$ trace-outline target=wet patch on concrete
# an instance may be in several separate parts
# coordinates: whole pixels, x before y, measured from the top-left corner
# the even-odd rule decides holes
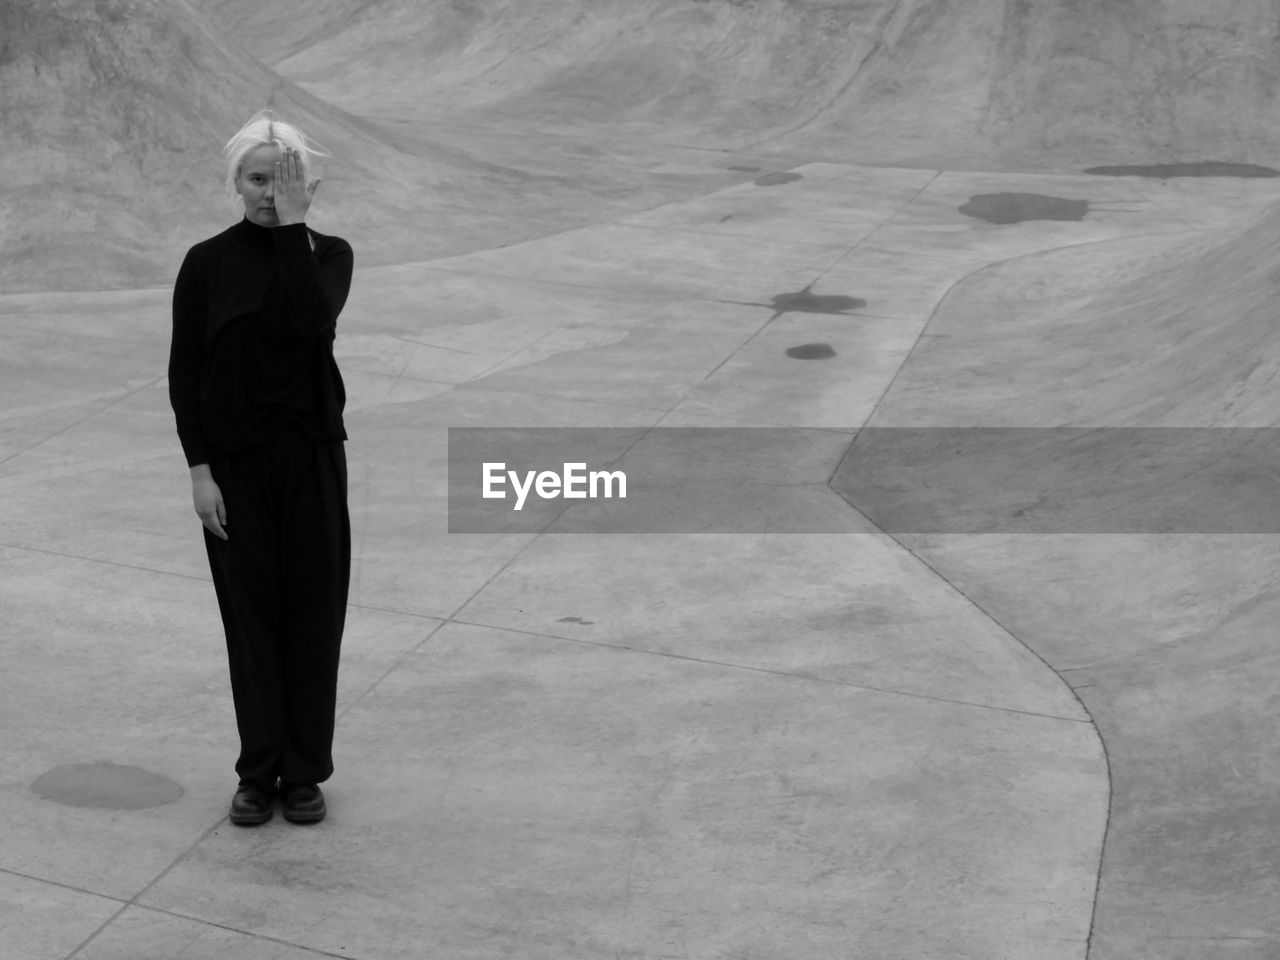
[[[724,223],[728,221],[734,217],[734,214],[728,214],[721,217],[719,221],[720,223]]]
[[[105,763],[62,765],[43,774],[32,783],[31,789],[41,797],[71,806],[123,810],[145,809],[174,802],[183,796],[183,787],[169,778],[136,767]]]
[[[793,173],[782,172],[765,175],[753,181],[755,185],[763,187],[782,185],[802,179],[802,175]]]
[[[595,622],[575,616],[568,616],[566,617],[559,618],[557,622],[564,623],[572,623],[582,625],[590,625]]]
[[[1259,178],[1280,176],[1280,170],[1258,165],[1208,161],[1192,163],[1100,166],[1086,169],[1087,174],[1111,176],[1134,176],[1158,179],[1166,179],[1184,177],[1228,177]]]
[[[755,166],[731,166],[727,169],[737,172],[757,172],[762,168]]]
[[[775,311],[774,318],[790,312],[797,312],[839,315],[849,315],[848,311],[859,309],[866,306],[866,301],[861,299],[844,295],[819,295],[812,292],[813,283],[798,292],[780,294],[773,297],[771,306]]]
[[[774,310],[772,319],[776,319],[786,313],[795,312],[850,316],[849,311],[863,308],[868,305],[864,299],[843,295],[819,295],[812,292],[813,282],[806,287],[799,291],[774,295],[771,303],[719,300],[714,302],[727,303],[768,308]]]
[[[1011,224],[1034,220],[1081,221],[1089,210],[1089,200],[1077,200],[1027,193],[996,193],[972,196],[968,202],[958,208],[961,213],[994,224]]]
[[[795,359],[810,360],[828,359],[837,355],[835,350],[828,343],[810,343],[790,347],[785,351],[787,356]]]

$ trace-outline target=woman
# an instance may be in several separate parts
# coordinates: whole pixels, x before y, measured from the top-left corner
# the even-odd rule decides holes
[[[189,249],[174,288],[169,387],[179,438],[191,472],[194,507],[204,526],[204,538],[226,638],[241,751],[235,768],[240,780],[230,810],[231,823],[253,826],[270,820],[277,791],[290,822],[313,823],[325,818],[326,806],[318,784],[331,776],[337,674],[349,579],[350,545],[343,418],[344,386],[333,356],[335,323],[348,295],[354,257],[347,241],[313,231],[304,223],[319,181],[308,179],[314,149],[297,129],[262,110],[226,144],[227,183],[245,212],[239,223]]]

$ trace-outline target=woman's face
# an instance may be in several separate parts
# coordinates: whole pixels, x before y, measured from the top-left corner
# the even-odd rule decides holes
[[[274,165],[280,156],[280,149],[269,144],[257,147],[246,155],[241,165],[235,181],[236,190],[242,198],[246,217],[253,223],[266,227],[276,227],[279,222],[274,205]]]

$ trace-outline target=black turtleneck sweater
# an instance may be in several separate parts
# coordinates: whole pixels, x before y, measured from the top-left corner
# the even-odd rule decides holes
[[[346,440],[342,414],[346,394],[333,354],[336,320],[348,296],[354,256],[346,240],[313,232],[304,223],[265,228],[245,220],[190,248],[175,282],[168,386],[180,441],[189,466],[248,451],[269,442],[280,429],[295,429],[323,443]]]

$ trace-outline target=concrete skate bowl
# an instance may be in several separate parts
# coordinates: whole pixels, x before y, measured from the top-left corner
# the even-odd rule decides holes
[[[362,149],[344,152],[344,166],[329,176],[341,183],[332,206],[355,223],[381,223],[392,242],[402,240],[404,226],[425,215],[425,196],[437,196],[445,156],[410,158],[385,143],[367,125],[284,81],[222,36],[184,5],[113,0],[105,3],[4,4],[0,9],[0,89],[5,135],[0,157],[5,235],[0,241],[4,290],[95,289],[168,283],[194,231],[210,231],[236,214],[231,202],[222,192],[221,143],[254,110],[268,104],[295,118],[316,140],[335,151],[356,140]],[[394,198],[384,185],[390,181],[403,185]]]
[[[1045,659],[1076,690],[1098,726],[1109,755],[1113,792],[1091,953],[1095,958],[1268,956],[1276,950],[1274,809],[1280,774],[1271,749],[1280,666],[1272,629],[1279,603],[1275,472],[1277,399],[1273,385],[1280,358],[1273,304],[1280,293],[1280,208],[1273,207],[1251,227],[1187,243],[1166,237],[1093,244],[1000,262],[952,290],[832,482],[835,488]],[[1125,452],[1157,435],[1190,455],[1163,466],[1150,460],[1145,480],[1123,491]],[[1025,454],[1045,441],[1057,465],[1093,446],[1073,474],[1020,475],[1048,462]],[[1091,427],[1067,438],[1050,428]]]
[[[188,4],[110,0],[104,3],[0,4],[0,94],[6,138],[0,145],[0,291],[84,290],[169,284],[184,247],[227,221],[217,154],[224,139],[252,110],[269,103],[298,121],[330,151],[323,214],[356,243],[361,265],[417,261],[511,242],[695,194],[809,161],[1049,172],[1144,165],[1167,177],[1204,158],[1271,169],[1280,158],[1275,45],[1280,15],[1272,4],[1155,2],[1082,6],[1074,2],[809,2],[490,0],[468,3],[342,0],[318,4],[201,0]],[[1274,810],[1280,771],[1270,751],[1280,670],[1270,632],[1277,608],[1274,538],[1236,533],[943,532],[894,524],[847,470],[834,486],[1057,671],[1088,706],[1109,749],[1114,791],[1092,946],[1097,959],[1273,956],[1277,944]],[[1011,260],[979,272],[944,300],[868,427],[1267,427],[1274,422],[1277,212],[1252,227],[1198,240],[1160,238],[1087,246]]]
[[[1204,159],[1206,147],[1225,160],[1267,163],[1280,141],[1275,125],[1278,66],[1273,46],[1280,29],[1280,11],[1265,2],[1188,4],[1163,0],[1089,7],[1065,0],[877,0],[845,4],[816,0],[608,0],[592,4],[559,0],[484,0],[462,4],[340,0],[303,30],[282,29],[312,6],[295,3],[264,5],[237,0],[202,0],[199,6],[243,36],[254,54],[325,100],[364,116],[396,121],[445,122],[601,137],[651,139],[733,151],[803,152],[808,159],[997,168],[1020,164],[1093,165]]]
[[[0,115],[6,135],[0,146],[0,214],[7,228],[0,237],[0,291],[87,290],[168,284],[193,237],[207,236],[238,214],[223,188],[222,143],[254,111],[268,105],[298,124],[332,157],[318,163],[324,182],[316,229],[337,222],[359,244],[362,265],[419,260],[508,243],[678,195],[703,191],[742,178],[722,166],[664,170],[625,184],[613,162],[606,178],[583,158],[580,183],[566,173],[561,153],[513,167],[491,153],[370,122],[309,93],[253,56],[240,42],[259,38],[212,4],[206,17],[188,5],[141,0],[0,4]],[[300,11],[280,5],[281,11],[296,19]]]
[[[1275,252],[1280,241],[1280,206],[1271,206],[1252,225],[1195,236],[1168,234],[1082,245],[1019,257],[984,268],[953,289],[935,314],[868,426],[1090,426],[1119,427],[1268,426],[1274,424],[1280,404],[1270,383],[1280,365],[1280,339],[1273,321],[1275,299],[1280,288],[1280,265]]]
[[[7,135],[0,149],[0,207],[11,226],[1,242],[3,290],[89,289],[166,283],[189,234],[225,221],[218,150],[230,130],[264,103],[292,116],[335,156],[324,168],[326,209],[358,243],[364,264],[413,261],[525,239],[699,193],[806,159],[996,169],[1077,169],[1083,166],[1217,161],[1266,164],[1280,144],[1272,38],[1280,32],[1280,11],[1265,3],[1103,5],[1084,16],[1067,0],[1035,5],[1009,0],[873,0],[865,3],[699,0],[420,3],[409,0],[256,3],[234,0],[165,4],[149,0],[5,4],[0,14],[0,95]]]

